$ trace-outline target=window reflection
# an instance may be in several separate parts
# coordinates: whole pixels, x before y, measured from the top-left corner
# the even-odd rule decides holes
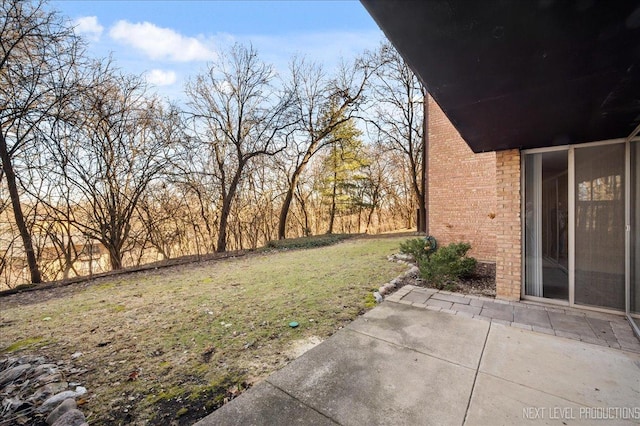
[[[578,183],[578,201],[610,201],[621,200],[623,195],[622,179],[622,175],[610,175],[612,176],[599,177],[589,181],[585,181]]]

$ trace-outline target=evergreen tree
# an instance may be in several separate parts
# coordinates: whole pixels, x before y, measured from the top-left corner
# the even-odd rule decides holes
[[[329,153],[322,159],[322,166],[325,172],[320,190],[325,204],[329,204],[329,221],[327,234],[333,233],[336,216],[352,213],[355,208],[362,206],[363,200],[361,188],[366,177],[362,170],[370,164],[364,156],[363,142],[360,138],[362,133],[356,126],[353,120],[349,119],[335,128],[330,135],[331,140]]]

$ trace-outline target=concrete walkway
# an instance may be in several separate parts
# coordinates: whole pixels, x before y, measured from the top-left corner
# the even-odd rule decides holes
[[[620,348],[627,338],[621,318],[592,318],[607,322],[612,329],[600,329],[606,324],[597,322],[588,326],[598,342],[579,341],[577,336],[560,337],[562,328],[572,326],[574,313],[540,310],[548,316],[520,312],[518,304],[496,303],[507,307],[495,308],[490,299],[443,300],[442,296],[461,296],[406,287],[389,297],[385,302],[201,421],[197,425],[412,425],[611,424],[638,424],[640,420],[640,354]],[[536,332],[530,323],[518,321],[529,314],[537,321],[549,320],[544,327],[548,331]],[[509,312],[513,317],[492,318],[493,312]],[[481,308],[478,314],[466,312],[462,306]],[[428,300],[452,303],[445,306],[433,306]],[[592,321],[584,315],[586,324]]]

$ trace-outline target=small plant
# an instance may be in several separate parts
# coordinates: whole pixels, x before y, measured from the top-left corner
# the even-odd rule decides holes
[[[408,240],[400,244],[400,253],[412,255],[418,264],[423,260],[428,260],[431,255],[437,250],[437,244],[435,238],[431,236],[424,238],[417,238]]]
[[[471,247],[469,243],[452,243],[447,246],[441,248],[433,253],[431,256],[422,258],[418,263],[422,277],[434,284],[437,288],[442,289],[447,285],[451,285],[451,281],[470,276],[473,272],[477,262],[475,258],[465,256]]]

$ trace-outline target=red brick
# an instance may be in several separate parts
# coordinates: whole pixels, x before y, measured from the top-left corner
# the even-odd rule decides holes
[[[430,97],[429,108],[429,190],[430,234],[436,237],[441,246],[454,242],[469,242],[472,247],[470,254],[480,260],[496,261],[496,156],[494,152],[478,154],[473,153],[436,103]]]

